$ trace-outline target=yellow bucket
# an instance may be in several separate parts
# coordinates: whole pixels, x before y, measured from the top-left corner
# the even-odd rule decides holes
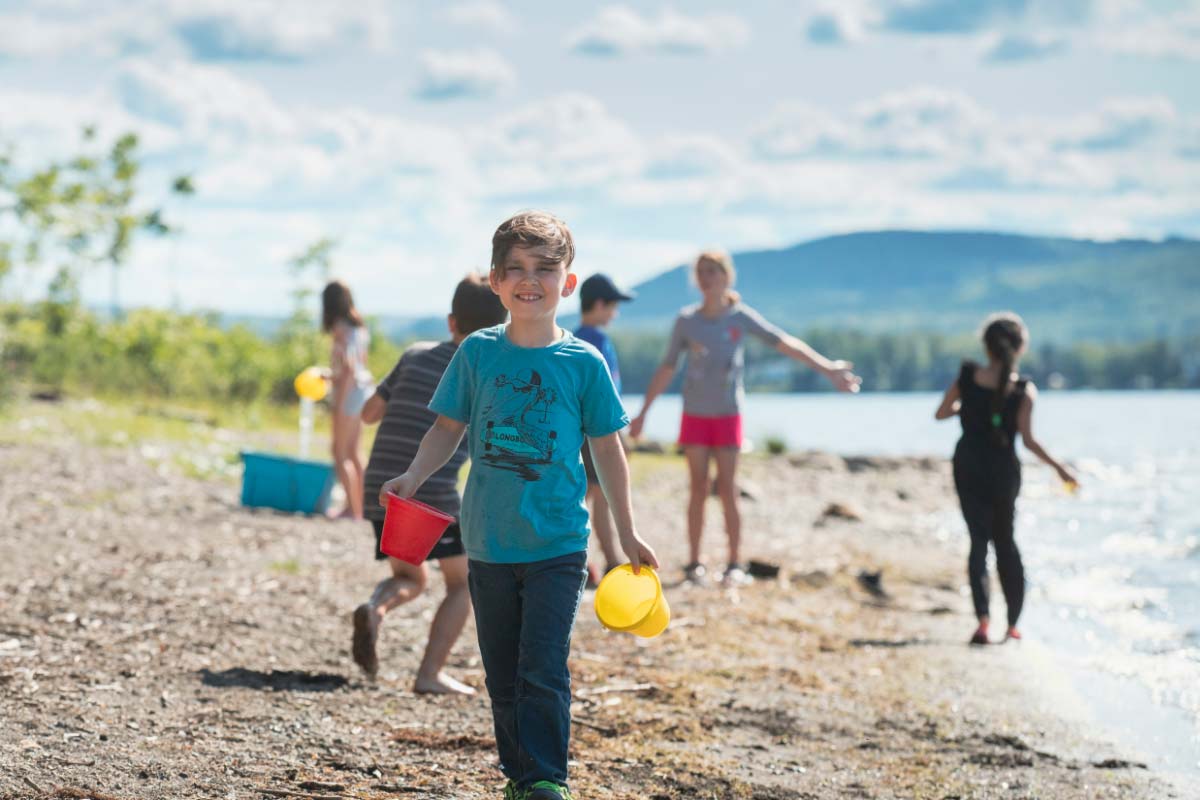
[[[656,637],[666,629],[670,620],[670,610],[668,602],[663,594],[660,580],[653,568],[643,565],[635,576],[630,565],[624,564],[613,569],[602,579],[595,592],[594,607],[599,621],[607,628],[614,631],[627,632],[646,638]]]
[[[328,385],[319,367],[313,366],[302,371],[294,380],[294,389],[299,397],[316,402],[324,398],[328,390]]]

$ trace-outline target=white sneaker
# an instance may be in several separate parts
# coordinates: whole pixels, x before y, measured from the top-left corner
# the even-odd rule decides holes
[[[722,585],[727,586],[740,586],[747,585],[753,582],[753,578],[747,574],[742,565],[735,563],[731,563],[726,568],[721,578]]]

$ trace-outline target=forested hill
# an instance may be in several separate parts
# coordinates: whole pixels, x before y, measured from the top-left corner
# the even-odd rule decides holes
[[[1200,333],[1200,241],[1176,238],[1163,241],[1129,240],[1106,242],[982,232],[881,231],[826,237],[783,249],[734,253],[739,289],[745,300],[781,326],[800,331],[814,327],[878,332],[931,331],[951,333],[973,330],[985,313],[1009,308],[1022,314],[1042,341],[1175,339]],[[668,324],[679,307],[699,298],[689,279],[690,266],[680,265],[636,286],[638,300],[625,305],[618,325],[625,328],[659,328]]]

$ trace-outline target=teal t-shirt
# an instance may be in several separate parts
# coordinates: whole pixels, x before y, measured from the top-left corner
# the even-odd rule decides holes
[[[468,557],[490,563],[527,563],[587,550],[590,523],[585,505],[586,477],[580,454],[585,436],[602,437],[626,427],[628,419],[602,356],[595,348],[567,332],[560,340],[542,349],[514,346],[502,325],[474,332],[460,344],[428,406],[436,413],[468,424],[467,433],[471,467],[463,499],[460,524]]]

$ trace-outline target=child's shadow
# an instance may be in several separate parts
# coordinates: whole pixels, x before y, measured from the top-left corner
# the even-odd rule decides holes
[[[325,673],[313,673],[297,671],[272,671],[266,672],[241,668],[232,668],[218,672],[214,672],[206,668],[199,671],[203,685],[221,688],[237,687],[276,691],[298,691],[313,692],[334,691],[345,687],[350,682],[344,676]]]

